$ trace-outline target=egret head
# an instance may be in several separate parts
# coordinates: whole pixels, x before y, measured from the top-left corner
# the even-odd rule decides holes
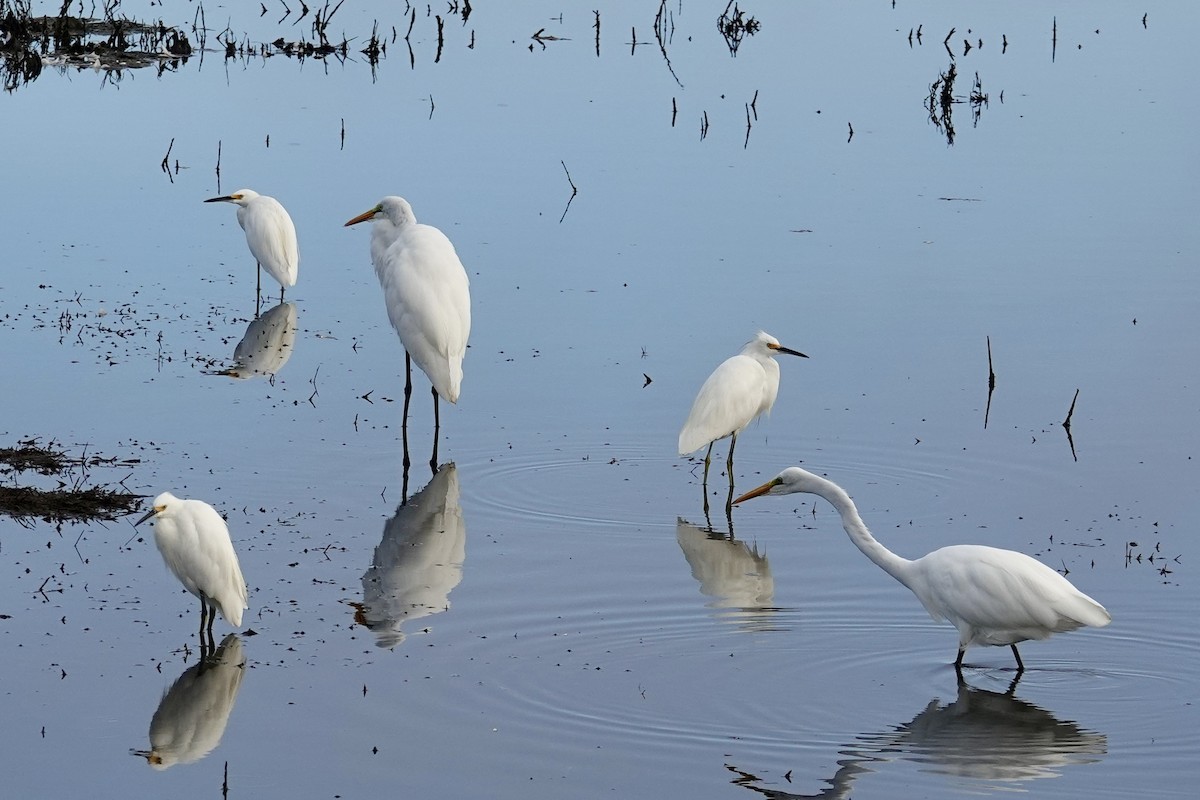
[[[249,189],[240,189],[230,194],[211,198],[205,200],[206,203],[217,202],[230,202],[244,207],[248,202],[260,196],[257,192]]]
[[[398,226],[415,222],[415,218],[410,204],[403,198],[396,196],[389,196],[384,198],[379,203],[369,210],[347,221],[344,226],[351,226],[366,221],[386,220],[394,226]]]
[[[742,352],[747,353],[756,353],[769,356],[780,354],[788,354],[805,358],[809,357],[804,353],[782,346],[776,338],[764,331],[759,331],[751,341],[747,343]]]
[[[135,523],[135,527],[151,518],[167,512],[172,504],[178,503],[178,498],[169,492],[163,492],[155,498],[151,509]]]
[[[795,493],[818,493],[817,488],[828,483],[825,479],[798,467],[789,467],[770,481],[744,494],[733,501],[735,504],[764,495],[779,495]]]

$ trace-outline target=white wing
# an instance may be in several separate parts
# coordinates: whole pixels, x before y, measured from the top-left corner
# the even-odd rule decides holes
[[[679,436],[678,448],[680,455],[686,455],[711,442],[742,430],[753,420],[761,408],[766,377],[763,367],[754,358],[736,354],[720,364],[701,387]]]
[[[389,245],[375,265],[384,292],[389,318],[407,352],[428,377],[440,396],[453,403],[458,400],[462,378],[462,365],[470,330],[469,280],[452,244],[442,232],[428,225],[417,224],[403,228],[396,240]]]

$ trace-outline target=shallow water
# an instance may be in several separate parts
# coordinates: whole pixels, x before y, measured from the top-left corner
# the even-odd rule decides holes
[[[195,610],[142,532],[123,524],[55,528],[0,519],[0,638],[5,654],[1,767],[13,796],[81,797],[104,785],[137,796],[260,796],[360,797],[386,790],[478,796],[956,796],[1017,790],[1056,797],[1190,796],[1195,778],[1198,590],[1189,569],[1198,517],[1195,166],[1190,134],[1198,120],[1183,64],[1198,13],[1185,4],[1097,4],[1054,14],[1031,5],[970,9],[947,3],[748,5],[763,26],[731,57],[713,22],[725,5],[671,4],[665,61],[654,39],[655,4],[602,6],[599,57],[591,12],[529,2],[517,10],[476,7],[466,24],[447,13],[439,62],[434,19],[417,15],[411,69],[401,37],[374,70],[363,60],[194,57],[171,73],[52,68],[3,98],[5,268],[0,276],[5,440],[35,436],[141,463],[88,476],[150,496],[164,489],[209,501],[225,514],[251,588],[241,681],[181,679],[196,664]],[[1027,670],[1016,686],[1007,649],[971,649],[965,689],[953,679],[954,633],[849,546],[830,507],[798,497],[757,499],[724,519],[722,474],[713,483],[711,526],[703,516],[699,460],[674,456],[676,432],[704,376],[761,327],[812,358],[786,360],[775,412],[738,439],[735,481],[743,491],[800,462],[847,487],[878,537],[906,557],[965,540],[1022,550],[1061,570],[1113,613],[1113,625],[1023,646]],[[399,435],[403,358],[368,260],[368,232],[341,224],[393,192],[452,238],[471,276],[474,322],[461,403],[443,407],[440,461],[454,463],[430,484],[431,401],[418,375],[410,425],[414,463],[405,507]],[[246,185],[281,199],[300,230],[300,279],[283,306],[255,323],[253,266],[232,209],[199,201]],[[962,97],[977,74],[990,99],[973,125],[970,102],[955,104],[953,146],[922,104],[951,59],[941,41],[950,29]],[[206,15],[257,42],[304,35],[306,27],[211,6]],[[350,37],[409,24],[390,4],[346,3],[336,19]],[[151,749],[170,715],[187,758],[158,771],[130,752]],[[203,724],[158,711],[186,683],[212,712]],[[190,26],[192,4],[152,12]],[[1077,389],[1072,450],[1062,424]],[[988,407],[988,336],[998,382]],[[178,173],[158,168],[170,142]],[[562,39],[531,42],[540,27]]]

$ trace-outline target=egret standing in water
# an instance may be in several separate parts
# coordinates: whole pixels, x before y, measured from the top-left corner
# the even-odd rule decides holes
[[[707,512],[707,482],[713,442],[730,436],[727,466],[730,487],[726,508],[727,516],[731,511],[734,481],[733,458],[737,435],[759,416],[770,411],[776,399],[779,387],[780,369],[773,356],[781,353],[807,358],[805,354],[782,346],[773,336],[761,331],[738,354],[727,359],[715,369],[701,387],[678,439],[679,455],[687,455],[707,444],[702,484],[705,488],[705,508]]]
[[[178,498],[169,492],[163,492],[154,499],[152,507],[134,526],[153,518],[155,543],[167,566],[188,591],[201,600],[201,643],[206,631],[210,645],[212,641],[212,628],[217,610],[235,627],[240,627],[243,609],[247,608],[247,587],[224,520],[213,507],[199,500]]]
[[[248,189],[241,189],[231,194],[208,199],[203,202],[231,202],[238,206],[237,219],[245,234],[248,246],[258,265],[256,292],[256,297],[261,294],[261,272],[264,268],[281,286],[280,300],[282,304],[285,290],[297,282],[299,254],[295,227],[288,213],[277,200]]]
[[[960,675],[965,651],[971,645],[1010,646],[1020,674],[1025,669],[1016,644],[1085,626],[1104,627],[1112,620],[1105,607],[1078,590],[1061,574],[1023,553],[981,545],[954,545],[941,548],[913,561],[894,554],[872,536],[848,494],[834,482],[792,466],[767,483],[737,498],[735,504],[765,494],[811,493],[823,498],[836,508],[849,538],[869,559],[915,594],[934,620],[946,619],[959,629],[959,647],[954,667]]]
[[[405,349],[406,373],[402,428],[405,469],[409,466],[407,439],[407,420],[412,387],[411,366],[413,359],[431,381],[434,412],[433,454],[430,462],[431,470],[437,472],[437,454],[440,425],[439,397],[453,403],[458,401],[463,374],[462,364],[468,341],[471,320],[468,276],[450,240],[437,228],[417,222],[409,203],[401,197],[389,196],[380,201],[375,207],[347,221],[345,227],[372,220],[371,259],[382,288],[389,318]]]

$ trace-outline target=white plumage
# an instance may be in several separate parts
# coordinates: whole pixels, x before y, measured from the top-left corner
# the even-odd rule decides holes
[[[1019,671],[1025,668],[1015,645],[1022,641],[1044,638],[1084,626],[1104,627],[1112,618],[1103,606],[1074,587],[1065,577],[1035,559],[1018,552],[979,545],[954,545],[939,549],[913,561],[894,554],[872,536],[847,493],[835,483],[796,467],[789,467],[772,480],[738,498],[735,503],[766,494],[812,493],[827,500],[838,512],[849,538],[870,560],[915,593],[933,619],[950,621],[959,631],[959,648],[955,666],[961,668],[963,655],[970,645],[1011,646]]]
[[[210,611],[215,608],[235,627],[240,627],[243,609],[247,608],[248,592],[225,522],[216,510],[203,501],[177,498],[169,492],[163,492],[154,499],[152,509],[134,525],[153,517],[155,543],[167,566],[187,590],[201,600],[201,629],[211,631],[214,616]]]
[[[293,222],[285,209],[275,198],[261,194],[249,189],[241,189],[228,195],[208,199],[203,202],[230,202],[237,205],[237,219],[246,236],[247,244],[259,267],[265,270],[281,287],[280,299],[282,303],[285,289],[294,286],[297,280],[299,256],[296,232]]]
[[[381,285],[389,318],[407,353],[428,377],[438,395],[452,403],[458,401],[463,375],[462,364],[470,331],[471,316],[468,276],[450,240],[437,228],[417,222],[409,203],[401,197],[388,196],[372,209],[348,221],[347,226],[370,220],[374,222],[370,246],[372,262]]]
[[[770,411],[779,392],[780,370],[773,356],[783,353],[807,358],[804,354],[782,346],[776,338],[761,331],[736,354],[722,362],[710,375],[700,389],[679,435],[678,448],[680,455],[687,455],[707,444],[703,481],[706,486],[713,442],[726,437],[731,437],[727,466],[731,488],[733,484],[733,453],[738,435],[757,417]]]

